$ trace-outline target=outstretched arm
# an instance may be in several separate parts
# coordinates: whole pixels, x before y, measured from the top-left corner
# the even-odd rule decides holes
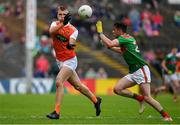
[[[115,47],[119,47],[119,43],[117,39],[111,40],[102,33],[100,33],[99,37],[100,35],[100,38],[105,45],[109,48]]]
[[[119,43],[117,39],[111,40],[106,36],[103,34],[102,22],[101,21],[97,21],[96,25],[97,31],[99,34],[100,38],[105,45],[109,48],[114,47],[118,47],[119,45]]]
[[[122,52],[120,47],[110,47],[112,48],[108,48],[115,52],[119,53],[123,53]]]

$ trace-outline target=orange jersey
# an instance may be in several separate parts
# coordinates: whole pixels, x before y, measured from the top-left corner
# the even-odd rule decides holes
[[[177,68],[176,72],[180,73],[180,59],[179,59],[176,66],[177,66]]]
[[[70,50],[65,47],[69,44],[69,42],[70,38],[72,34],[76,31],[78,30],[73,26],[74,25],[68,24],[66,25],[60,29],[59,30],[57,33],[52,35],[53,42],[53,46],[55,51],[56,57],[59,61],[63,61],[67,60],[76,56],[76,54],[74,50],[75,49]],[[56,24],[57,26],[59,22],[57,20]]]

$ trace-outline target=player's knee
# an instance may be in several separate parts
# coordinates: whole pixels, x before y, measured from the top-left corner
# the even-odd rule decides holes
[[[60,88],[64,86],[63,85],[61,82],[57,81],[56,84],[56,88]]]
[[[176,86],[177,91],[180,87],[180,85],[178,83]]]
[[[80,89],[80,87],[78,86],[74,86],[75,89],[79,91]]]
[[[74,86],[75,89],[79,91],[81,90],[81,86],[78,84]]]
[[[115,86],[113,90],[115,94],[121,94],[122,90],[121,88],[116,87]]]
[[[144,100],[147,102],[150,102],[152,99],[152,97],[150,96],[144,96]]]

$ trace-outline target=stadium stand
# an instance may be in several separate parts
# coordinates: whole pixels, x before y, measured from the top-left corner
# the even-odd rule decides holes
[[[105,48],[103,46],[99,41],[98,37],[95,31],[94,23],[98,17],[102,18],[104,23],[104,28],[108,31],[106,34],[110,35],[111,27],[115,20],[122,21],[130,26],[129,31],[134,34],[137,39],[141,49],[144,53],[143,55],[148,59],[148,55],[152,56],[152,50],[155,56],[148,61],[155,69],[159,69],[160,59],[157,55],[159,53],[167,53],[169,49],[179,44],[179,28],[174,23],[173,17],[178,8],[176,5],[169,5],[164,1],[160,1],[155,5],[151,3],[147,5],[147,3],[143,3],[139,5],[133,5],[125,4],[121,2],[105,0],[104,1],[100,0],[99,5],[95,1],[87,0],[78,0],[74,3],[70,0],[63,0],[59,2],[52,0],[54,1],[37,1],[38,9],[38,14],[37,12],[38,20],[38,27],[37,29],[38,33],[37,44],[41,45],[41,42],[46,39],[50,42],[49,36],[47,32],[48,26],[55,17],[55,9],[58,4],[63,4],[68,5],[73,15],[72,23],[76,25],[80,32],[79,36],[80,46],[83,47],[88,47],[89,51],[85,50],[84,52],[81,48],[78,50],[79,62],[83,64],[83,66],[78,68],[83,69],[84,74],[88,69],[84,68],[88,65],[94,67],[97,71],[102,65],[105,69],[109,77],[118,77],[125,73],[126,69],[119,67],[120,71],[115,70],[117,67],[109,63],[110,62],[115,61],[116,63],[120,63],[123,67],[126,66],[124,62],[121,57],[116,54]],[[16,4],[9,4],[10,8],[17,8],[16,5],[19,6],[21,14],[17,14],[17,9],[12,9],[8,10],[9,15],[4,13],[3,9],[0,11],[2,15],[0,18],[0,22],[8,26],[8,31],[10,35],[11,40],[10,45],[6,45],[2,39],[0,43],[2,48],[0,54],[3,55],[0,59],[0,78],[20,77],[24,75],[25,56],[24,37],[25,33],[24,20],[24,11],[21,5],[26,3],[20,3],[19,4],[17,0],[13,2]],[[129,18],[130,10],[135,7],[139,13],[143,12],[145,8],[149,9],[150,13],[155,14],[153,13],[159,12],[163,17],[163,22],[160,29],[158,29],[158,35],[147,36],[144,30],[137,34],[133,30],[132,23]],[[89,4],[93,7],[94,11],[93,17],[87,20],[81,20],[77,15],[77,11],[78,7],[83,4]],[[54,61],[52,51],[50,46],[46,56],[52,65]],[[33,52],[36,59],[42,51],[36,48]],[[1,8],[8,3],[1,2]],[[109,59],[105,58],[106,62],[102,60],[105,55]],[[140,29],[142,29],[142,23],[139,24]],[[93,51],[96,52],[89,55],[88,53]],[[140,22],[142,22],[142,18],[141,16]],[[21,15],[20,17],[16,15]],[[117,8],[119,9],[112,9]]]

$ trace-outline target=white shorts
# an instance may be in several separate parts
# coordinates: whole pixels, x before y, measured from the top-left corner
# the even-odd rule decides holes
[[[127,78],[129,81],[134,82],[138,84],[145,83],[150,83],[151,81],[150,71],[148,66],[146,65],[144,66],[133,73],[131,74],[126,75],[125,78]]]
[[[177,73],[177,77],[180,82],[180,73]]]
[[[178,80],[177,74],[175,72],[174,74],[168,75],[164,75],[165,84],[166,83],[170,83],[171,81]]]
[[[65,66],[69,68],[74,71],[76,70],[77,66],[77,57],[76,56],[72,58],[65,61],[61,61],[57,60],[57,64],[60,70],[63,66]]]

